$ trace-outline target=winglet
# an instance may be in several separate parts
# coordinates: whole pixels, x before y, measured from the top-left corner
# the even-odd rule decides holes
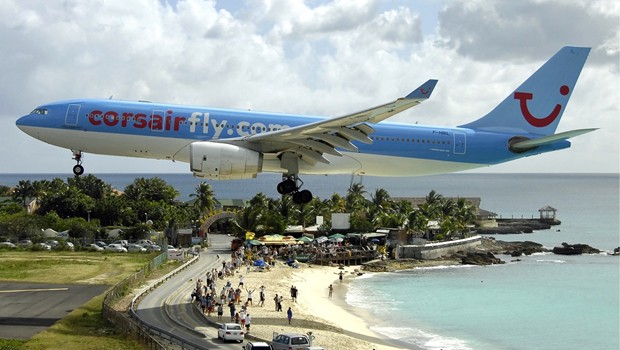
[[[434,79],[430,79],[419,87],[414,90],[404,98],[409,99],[414,99],[419,100],[428,99],[431,95],[438,81],[438,80]]]

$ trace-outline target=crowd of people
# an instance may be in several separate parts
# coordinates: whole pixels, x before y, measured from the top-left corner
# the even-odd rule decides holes
[[[267,289],[263,284],[259,287],[245,285],[243,271],[245,267],[245,274],[262,269],[268,269],[275,264],[275,259],[279,254],[278,249],[272,248],[257,250],[252,250],[241,247],[233,252],[229,261],[223,260],[220,268],[213,268],[205,273],[204,279],[200,275],[196,280],[196,284],[191,295],[191,301],[197,305],[205,315],[210,316],[217,313],[217,321],[223,322],[225,308],[229,311],[230,321],[240,324],[249,333],[251,324],[250,307],[254,306],[254,298],[258,290],[258,300],[256,306],[263,307],[265,303]],[[283,296],[276,293],[274,299],[276,311],[282,311]],[[296,301],[299,292],[296,286],[291,286],[290,293],[292,303]],[[290,306],[287,315],[290,324],[292,313]],[[230,282],[238,279],[238,283]]]

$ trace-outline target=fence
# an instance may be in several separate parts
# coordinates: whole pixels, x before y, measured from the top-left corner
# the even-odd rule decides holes
[[[105,296],[102,307],[102,316],[118,330],[122,332],[126,336],[135,338],[143,345],[150,349],[166,349],[158,340],[151,336],[146,328],[141,326],[127,315],[114,309],[111,305],[126,295],[140,283],[144,281],[150,272],[159,267],[167,261],[167,254],[163,253],[153,259],[139,271],[120,282],[111,289]]]

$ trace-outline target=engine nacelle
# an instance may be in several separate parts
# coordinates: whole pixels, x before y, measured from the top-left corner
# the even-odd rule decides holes
[[[210,142],[195,142],[190,145],[190,168],[195,176],[204,178],[225,180],[253,178],[262,171],[263,157],[261,153],[237,146],[226,144]]]

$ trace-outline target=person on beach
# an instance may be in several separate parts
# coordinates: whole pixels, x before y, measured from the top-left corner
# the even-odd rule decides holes
[[[244,309],[242,308],[241,312],[239,314],[241,328],[242,326],[242,329],[245,325],[246,320],[245,318],[246,314]]]
[[[222,320],[223,312],[223,307],[221,303],[219,303],[218,306],[217,310],[218,318],[217,316],[218,321],[221,321]]]
[[[236,311],[236,306],[234,302],[235,301],[230,301],[228,305],[229,305],[230,312],[231,318],[231,322],[235,320],[234,319]]]
[[[275,294],[274,300],[275,304],[275,311],[278,311],[278,302],[279,298],[278,294]]]
[[[254,289],[250,290],[246,288],[247,296],[247,302],[249,302],[249,304],[253,306],[253,301],[252,303],[253,296],[252,298],[253,292],[256,290]]]
[[[260,294],[259,292],[260,299],[259,306],[262,307],[264,306],[265,298],[264,287],[261,287]]]
[[[291,320],[293,316],[293,313],[291,307],[289,307],[287,311],[288,324],[290,325],[291,324]]]
[[[245,317],[245,321],[246,333],[248,334],[250,333],[251,319],[250,315],[248,312]]]
[[[333,286],[331,283],[328,288],[329,292],[328,297],[331,298],[333,293]]]
[[[240,323],[240,317],[239,313],[236,313],[235,315],[234,322],[238,324]]]
[[[293,302],[296,302],[298,290],[295,286],[291,286],[290,292],[291,296]]]

